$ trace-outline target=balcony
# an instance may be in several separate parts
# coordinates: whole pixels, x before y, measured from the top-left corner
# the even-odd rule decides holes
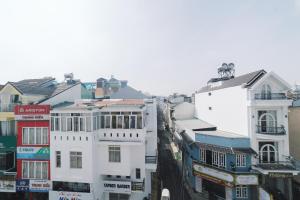
[[[18,103],[11,103],[7,104],[0,104],[0,112],[14,112],[14,109],[16,105],[21,105]]]
[[[286,94],[284,93],[271,93],[269,94],[255,94],[255,100],[283,100],[287,99]]]
[[[98,133],[99,142],[116,142],[114,141],[123,142],[127,142],[140,143],[144,142],[146,133],[146,130],[144,129],[100,129]]]
[[[286,133],[284,126],[278,127],[262,126],[257,126],[257,128],[256,132],[260,134],[273,135],[285,135]]]
[[[145,191],[144,190],[145,185],[144,181],[142,182],[131,182],[131,187],[132,191],[141,192]]]

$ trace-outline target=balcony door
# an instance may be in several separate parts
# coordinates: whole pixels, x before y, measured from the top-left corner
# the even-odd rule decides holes
[[[258,132],[261,133],[274,133],[276,130],[277,124],[276,115],[276,111],[258,111],[258,115],[259,119],[258,124]]]
[[[266,84],[268,85],[264,85],[262,86],[261,95],[261,99],[271,99],[272,97],[272,93],[270,85]]]

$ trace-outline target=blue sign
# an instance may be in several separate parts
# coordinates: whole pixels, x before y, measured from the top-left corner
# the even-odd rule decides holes
[[[16,183],[16,191],[19,192],[29,192],[29,180],[17,180]]]
[[[49,147],[17,147],[17,159],[25,159],[42,160],[50,160],[50,151]]]

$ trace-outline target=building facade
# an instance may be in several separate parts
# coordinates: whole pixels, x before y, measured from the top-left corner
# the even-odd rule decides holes
[[[50,175],[50,148],[49,137],[50,132],[49,128],[50,114],[50,105],[19,105],[15,107],[15,119],[17,123],[17,173],[16,188],[17,192],[30,193],[28,196],[39,199],[47,199],[49,190],[51,188]]]
[[[51,175],[53,187],[49,194],[50,199],[68,198],[110,200],[134,200],[149,199],[151,195],[151,180],[152,176],[156,171],[157,149],[157,122],[156,103],[154,98],[149,100],[114,100],[92,101],[79,101],[71,106],[53,109],[51,112]]]
[[[290,89],[290,85],[273,72],[268,73],[262,70],[236,77],[232,77],[213,79],[204,87],[195,94],[196,116],[217,125],[222,130],[240,133],[250,138],[251,147],[259,154],[252,162],[252,168],[260,172],[260,178],[262,189],[275,198],[281,198],[292,199],[291,184],[291,180],[293,176],[299,174],[291,160],[289,149],[288,107],[291,105],[292,101],[287,98],[287,93]]]

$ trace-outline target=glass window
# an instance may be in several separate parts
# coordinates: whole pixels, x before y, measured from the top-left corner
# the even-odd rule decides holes
[[[55,117],[54,121],[55,119],[55,131],[60,131],[60,123],[59,119],[61,118]]]
[[[70,168],[82,168],[82,152],[70,152]]]
[[[137,129],[142,129],[143,128],[142,125],[142,117],[143,116],[139,115],[137,117]]]
[[[141,172],[140,168],[136,168],[136,179],[140,179],[141,177]]]
[[[123,127],[122,128],[123,122],[123,116],[118,116],[117,119],[117,127],[118,129],[122,129]]]
[[[42,144],[42,129],[40,128],[36,128],[36,144]]]
[[[35,174],[35,178],[40,179],[42,178],[42,164],[43,163],[39,162],[34,163],[36,164],[35,170],[36,176]]]
[[[135,129],[136,127],[136,116],[130,116],[130,129]]]
[[[101,117],[101,121],[100,125],[103,130],[105,127],[105,116],[101,116],[100,119]]]
[[[79,130],[79,118],[78,117],[74,117],[74,132],[78,132]]]
[[[42,131],[43,135],[42,133],[43,136],[42,137],[43,139],[42,140],[43,144],[48,144],[48,128],[43,128]]]
[[[54,117],[51,117],[51,122],[50,120],[51,124],[51,131],[54,131]]]
[[[129,116],[128,115],[126,116],[125,114],[124,119],[124,126],[123,124],[124,129],[129,129]]]
[[[48,162],[42,162],[42,179],[48,179]]]
[[[22,178],[24,179],[28,179],[29,178],[28,169],[29,168],[28,163],[27,161],[22,161]]]
[[[97,116],[97,130],[101,129],[100,128],[100,124],[101,124],[100,120],[100,116]]]
[[[95,115],[93,118],[93,129],[94,131],[97,130],[97,117]]]
[[[239,167],[246,167],[246,155],[244,154],[237,154],[236,157],[236,166]]]
[[[59,168],[61,167],[61,152],[60,151],[56,151],[56,167]]]
[[[27,128],[23,128],[22,143],[23,144],[28,144],[29,140],[29,129]]]
[[[199,149],[200,159],[199,158],[200,161],[205,163],[206,161],[206,150],[202,148]]]
[[[111,119],[112,121],[112,127],[110,128],[115,129],[116,129],[117,125],[116,119],[118,118],[114,115],[113,115]]]
[[[35,144],[35,128],[29,128],[29,144]]]
[[[34,168],[35,164],[34,166],[35,163],[33,162],[29,162],[29,178],[30,178],[34,179],[35,177],[35,173],[34,175],[35,169]]]
[[[247,186],[245,186],[239,185],[241,186],[236,186],[236,197],[239,198],[248,198],[248,191]]]
[[[92,117],[88,116],[86,118],[86,126],[87,132],[91,132],[92,131],[91,126],[91,118]]]
[[[110,115],[106,115],[105,118],[105,128],[109,129],[111,126],[111,116]]]
[[[113,146],[109,146],[109,162],[121,162],[120,146],[119,146],[111,145]]]
[[[68,117],[67,120],[67,131],[73,131],[73,122],[71,121],[73,121],[71,117]]]
[[[67,131],[66,124],[66,117],[64,116],[61,117],[61,122],[62,132],[66,132]]]

